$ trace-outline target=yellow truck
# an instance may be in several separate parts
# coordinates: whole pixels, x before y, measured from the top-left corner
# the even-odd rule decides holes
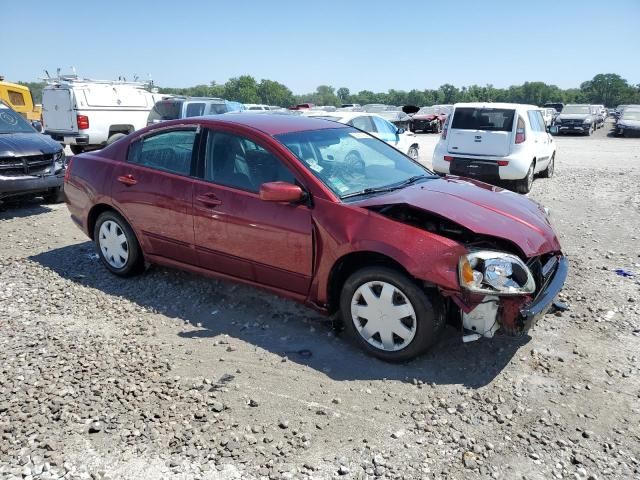
[[[42,121],[42,106],[34,104],[33,98],[31,92],[27,86],[4,81],[4,77],[0,75],[0,100],[4,101],[14,110],[23,116],[28,120],[33,121]]]

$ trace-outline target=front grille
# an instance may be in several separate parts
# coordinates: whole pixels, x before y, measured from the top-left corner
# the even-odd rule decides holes
[[[5,176],[20,176],[29,175],[36,176],[48,174],[53,172],[53,154],[45,154],[43,155],[36,155],[20,157],[4,157],[0,158],[0,175]]]
[[[583,122],[583,120],[562,120],[562,125],[567,125],[567,126],[571,125],[576,126],[582,126]]]

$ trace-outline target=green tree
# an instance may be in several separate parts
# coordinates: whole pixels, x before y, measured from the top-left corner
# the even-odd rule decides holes
[[[258,93],[258,84],[255,79],[255,78],[249,75],[242,75],[242,76],[229,79],[225,84],[224,91],[224,98],[228,100],[241,102],[244,103],[260,103],[260,97]]]
[[[257,86],[257,92],[262,103],[270,105],[275,105],[285,107],[292,105],[295,101],[291,90],[284,85],[276,81],[266,79],[262,79]]]
[[[32,96],[34,104],[42,104],[42,91],[46,83],[44,82],[25,82],[19,81],[18,84],[26,86],[30,89]]]
[[[336,93],[341,103],[349,103],[348,100],[350,96],[350,91],[348,88],[344,87],[339,87]]]
[[[629,86],[628,82],[619,75],[611,73],[606,74],[599,74],[593,77],[593,79],[582,83],[579,87],[589,102],[597,104],[602,104],[606,106],[611,107],[618,105],[633,97],[633,89]]]

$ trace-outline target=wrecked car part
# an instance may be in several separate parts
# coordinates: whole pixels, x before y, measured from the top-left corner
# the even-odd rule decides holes
[[[482,337],[491,338],[499,328],[498,317],[499,305],[500,299],[495,296],[485,296],[482,302],[471,311],[467,313],[463,311],[461,312],[462,318],[462,324],[464,331],[473,332],[463,335],[463,342],[467,342],[476,340]]]
[[[459,260],[459,277],[461,287],[474,293],[480,293],[500,295],[519,295],[533,293],[537,287],[532,273],[522,260],[514,255],[504,252],[484,250],[470,252]]]

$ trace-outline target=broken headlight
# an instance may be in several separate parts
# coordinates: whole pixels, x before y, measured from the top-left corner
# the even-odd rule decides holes
[[[67,162],[64,150],[60,150],[59,152],[55,153],[53,158],[54,160],[55,166],[55,170],[57,171],[61,169],[67,165]]]
[[[473,293],[501,295],[514,295],[529,294],[535,291],[535,281],[530,270],[517,256],[504,252],[485,250],[471,252],[459,259],[459,280],[462,287]]]

